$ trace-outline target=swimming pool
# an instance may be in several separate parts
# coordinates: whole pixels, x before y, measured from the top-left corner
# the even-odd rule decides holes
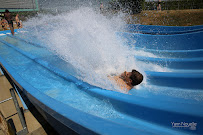
[[[59,133],[63,134],[66,126],[81,134],[93,133],[104,134],[201,134],[203,131],[201,127],[203,126],[203,69],[203,56],[202,39],[203,31],[193,31],[175,34],[165,35],[158,35],[123,32],[117,32],[116,36],[125,42],[123,44],[129,47],[135,53],[134,57],[137,63],[145,65],[160,66],[168,69],[161,71],[157,71],[146,67],[145,72],[147,78],[145,83],[137,88],[132,89],[129,93],[123,93],[112,90],[105,90],[104,87],[95,86],[81,79],[74,74],[80,75],[73,65],[69,63],[48,47],[45,42],[39,40],[33,36],[25,36],[32,32],[25,29],[16,30],[16,36],[11,36],[8,31],[1,32],[0,41],[0,59],[1,65],[19,86],[32,103],[43,113],[45,118]],[[64,130],[61,130],[58,123],[62,125]]]

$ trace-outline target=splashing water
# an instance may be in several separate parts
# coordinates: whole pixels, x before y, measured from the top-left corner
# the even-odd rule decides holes
[[[119,74],[125,71],[131,71],[132,69],[136,69],[145,75],[144,71],[149,69],[152,70],[154,69],[162,71],[163,69],[156,65],[147,65],[141,62],[136,61],[134,57],[136,51],[134,51],[123,44],[122,39],[119,39],[117,35],[116,36],[116,31],[120,31],[125,24],[122,18],[123,14],[109,18],[95,11],[91,8],[87,7],[82,7],[78,9],[67,13],[63,13],[55,16],[49,15],[39,15],[39,17],[30,19],[29,21],[24,24],[27,26],[39,26],[41,29],[34,29],[31,34],[38,39],[51,50],[59,56],[68,63],[72,65],[75,69],[77,73],[74,74],[74,76],[90,84],[106,89],[114,90],[118,90],[117,86],[113,85],[109,80],[107,76],[113,74]]]

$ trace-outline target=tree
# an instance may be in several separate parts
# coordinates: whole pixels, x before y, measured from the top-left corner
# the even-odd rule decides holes
[[[124,11],[126,11],[132,14],[140,13],[142,10],[142,5],[144,1],[145,0],[117,0],[117,3],[118,1]]]

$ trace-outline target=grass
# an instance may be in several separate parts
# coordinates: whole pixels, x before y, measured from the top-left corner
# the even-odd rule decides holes
[[[139,14],[131,15],[127,17],[127,23],[134,24],[153,25],[173,26],[188,26],[199,25],[203,25],[203,9],[194,9],[192,10],[171,10],[157,11],[151,10],[147,11],[143,11]]]

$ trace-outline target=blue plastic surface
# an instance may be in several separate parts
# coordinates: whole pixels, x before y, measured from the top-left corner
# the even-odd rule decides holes
[[[202,31],[173,35],[154,35],[127,33],[117,33],[120,38],[127,39],[127,45],[131,45],[134,49],[147,51],[153,53],[159,57],[156,58],[137,56],[135,54],[135,59],[149,63],[155,63],[171,69],[171,72],[163,72],[145,71],[148,78],[147,82],[149,87],[143,86],[138,90],[134,89],[128,94],[124,94],[113,91],[108,91],[79,80],[70,73],[74,73],[74,69],[70,67],[68,70],[63,68],[64,61],[48,50],[44,47],[31,41],[27,41],[17,36],[6,35],[7,32],[1,32],[0,41],[0,62],[10,74],[16,82],[24,88],[23,91],[33,103],[45,112],[54,118],[56,122],[62,123],[66,126],[71,128],[81,134],[95,133],[102,134],[202,134],[203,132],[203,98],[203,78],[202,35]],[[197,124],[191,128],[191,126],[179,127],[174,127],[173,122],[182,124],[187,123]],[[134,44],[133,40],[136,40],[136,44]],[[53,121],[49,123],[53,125]]]
[[[162,26],[146,25],[133,24],[129,24],[125,26],[125,30],[128,32],[138,33],[151,34],[163,35],[178,34],[194,32],[201,31],[203,30],[203,25],[191,26]]]
[[[184,50],[184,51],[188,50],[192,50],[203,49],[202,45],[203,39],[202,40],[203,35],[203,31],[198,31],[200,32],[187,33],[183,34],[169,35],[157,35],[143,34],[135,33],[119,32],[117,33],[119,37],[121,37],[126,40],[124,41],[131,46],[141,48],[161,50]]]

